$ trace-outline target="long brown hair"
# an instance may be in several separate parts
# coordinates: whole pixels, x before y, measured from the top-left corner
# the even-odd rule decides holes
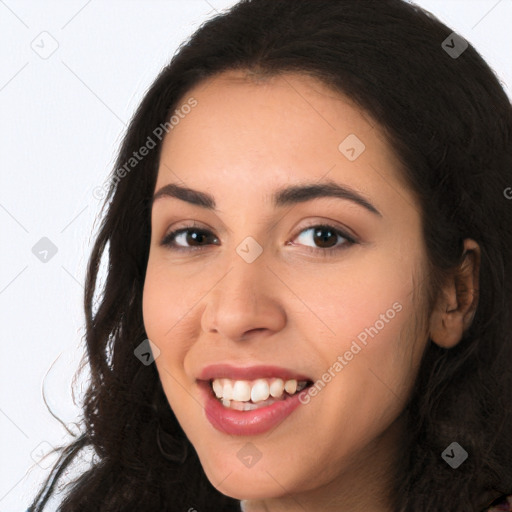
[[[428,345],[407,410],[409,436],[403,440],[403,457],[395,472],[395,511],[471,511],[483,506],[501,493],[512,492],[512,229],[512,203],[505,192],[512,186],[512,107],[496,76],[471,45],[456,57],[443,43],[453,32],[425,10],[401,0],[245,0],[203,24],[157,77],[132,119],[119,152],[105,204],[106,211],[90,257],[85,292],[87,359],[92,376],[84,401],[83,433],[62,451],[61,457],[29,510],[42,512],[69,463],[87,446],[95,450],[94,464],[69,487],[60,509],[65,512],[90,511],[239,511],[239,502],[220,494],[207,480],[197,456],[169,406],[154,365],[144,366],[134,355],[134,349],[147,337],[142,322],[142,294],[151,233],[150,210],[162,142],[153,132],[166,123],[197,83],[223,71],[240,68],[270,76],[293,71],[308,74],[346,95],[381,125],[404,168],[403,178],[417,194],[435,293],[442,275],[461,264],[463,239],[470,237],[481,246],[479,305],[472,325],[459,344],[448,351],[432,343]],[[455,471],[441,457],[442,451],[455,440],[470,454],[466,462]],[[132,170],[119,178],[118,171],[152,135],[158,145]],[[104,289],[98,289],[98,270],[103,257],[108,262]]]

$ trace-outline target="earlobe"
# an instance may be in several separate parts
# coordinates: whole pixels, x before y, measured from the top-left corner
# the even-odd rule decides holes
[[[461,340],[464,334],[470,327],[474,317],[478,303],[479,274],[480,264],[480,247],[473,239],[465,239],[464,244],[464,259],[457,272],[452,275],[441,292],[430,319],[430,338],[439,346],[445,348],[452,348]]]

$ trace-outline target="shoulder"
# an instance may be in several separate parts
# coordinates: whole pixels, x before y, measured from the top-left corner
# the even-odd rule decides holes
[[[499,498],[492,503],[489,508],[486,508],[483,512],[512,512],[512,494],[508,495],[505,495]]]

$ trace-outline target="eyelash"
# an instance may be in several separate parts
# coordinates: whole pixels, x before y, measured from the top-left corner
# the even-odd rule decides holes
[[[294,239],[304,232],[314,229],[328,229],[345,240],[345,243],[340,245],[328,248],[314,248],[305,246],[306,250],[327,257],[358,243],[355,239],[343,231],[329,224],[314,224],[304,228],[298,232]],[[211,231],[193,225],[189,225],[170,232],[166,234],[160,244],[174,251],[183,252],[192,252],[204,250],[205,246],[193,247],[183,247],[175,245],[175,240],[176,236],[189,231],[199,232],[206,235],[211,234]]]

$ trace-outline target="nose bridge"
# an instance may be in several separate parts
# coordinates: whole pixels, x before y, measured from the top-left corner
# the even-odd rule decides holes
[[[267,260],[264,256],[264,250],[253,259],[255,246],[251,240],[240,243],[229,259],[226,272],[215,285],[206,298],[206,306],[203,312],[202,327],[205,332],[215,331],[228,338],[241,339],[246,331],[264,328],[274,330],[279,328],[284,323],[283,312],[269,280],[273,278],[273,274],[267,267]]]
[[[265,293],[265,284],[268,276],[264,275],[270,271],[266,266],[266,260],[262,249],[258,256],[255,252],[254,242],[245,240],[233,249],[232,255],[228,259],[228,268],[225,275],[214,289],[212,295],[216,296],[217,300],[230,301],[232,307],[240,306],[256,308],[258,300],[258,296]]]

